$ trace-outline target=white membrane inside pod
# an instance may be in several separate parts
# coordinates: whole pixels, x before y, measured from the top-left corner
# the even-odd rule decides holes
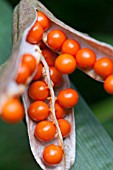
[[[34,24],[36,20],[36,18],[31,25],[25,30],[22,36],[17,42],[14,46],[13,48],[11,57],[9,58],[9,62],[7,62],[7,69],[8,70],[4,69],[5,74],[7,78],[6,77],[5,83],[3,82],[4,83],[3,90],[0,89],[0,103],[1,107],[0,108],[2,108],[2,107],[7,100],[18,95],[21,95],[24,91],[27,84],[23,85],[24,84],[17,84],[15,80],[16,78],[17,73],[18,75],[18,70],[21,64],[21,60],[23,55],[26,54],[30,54],[34,56],[38,65],[39,62],[41,57],[40,51],[41,52],[37,44],[31,44],[26,41],[26,36],[27,38],[28,33]],[[36,71],[35,69],[35,71],[28,79],[27,83],[29,83],[34,75]]]
[[[76,141],[75,128],[74,111],[73,109],[69,109],[68,113],[65,117],[66,121],[67,119],[71,125],[71,132],[67,138],[63,139],[63,144],[65,156],[64,155],[62,162],[55,166],[47,166],[44,162],[42,158],[43,151],[46,146],[52,143],[53,144],[60,145],[59,140],[59,139],[62,140],[62,137],[59,135],[59,137],[55,138],[52,140],[46,143],[47,142],[42,142],[37,139],[36,138],[34,135],[34,130],[36,126],[37,123],[32,120],[28,115],[28,109],[31,103],[31,101],[28,95],[28,89],[27,89],[23,96],[23,99],[25,108],[26,116],[26,120],[28,128],[28,132],[30,143],[31,149],[36,160],[39,165],[40,165],[42,169],[46,169],[50,170],[54,169],[63,170],[69,170],[70,168],[74,163],[75,159]],[[53,89],[52,84],[50,79],[49,68],[44,60],[44,59],[43,55],[41,60],[44,65],[46,72],[47,76],[46,76],[45,80],[48,85],[52,99],[52,103],[51,108],[52,106],[52,113],[51,113],[54,117],[54,121],[57,126],[58,123],[55,116],[55,111],[54,107],[55,101],[55,97],[58,93],[61,90],[70,87],[68,78],[67,76],[63,76],[63,81],[61,85],[57,88],[56,87],[53,92]],[[57,129],[59,134],[60,132],[59,133],[59,129]]]

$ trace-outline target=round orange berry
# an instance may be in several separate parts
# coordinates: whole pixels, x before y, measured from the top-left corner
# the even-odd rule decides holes
[[[12,123],[16,123],[22,120],[24,116],[24,110],[23,106],[19,100],[20,99],[13,98],[15,99],[11,99],[6,102],[3,107],[2,114],[2,119],[7,122]]]
[[[107,77],[104,82],[104,88],[107,93],[112,94],[113,94],[113,75],[111,75]]]
[[[68,39],[63,43],[62,48],[62,53],[69,54],[75,56],[77,52],[80,48],[80,46],[78,42],[72,39]]]
[[[71,125],[70,124],[67,120],[63,119],[59,119],[58,122],[62,135],[63,138],[67,137],[70,133],[71,129]]]
[[[36,69],[36,60],[34,56],[30,54],[24,54],[22,58],[22,64],[26,64],[28,67],[31,73],[35,71],[34,70]]]
[[[48,87],[46,83],[42,81],[37,81],[33,83],[32,83],[29,88],[29,96],[34,100],[38,100],[38,101],[47,99],[48,95],[49,95],[49,91]]]
[[[94,52],[90,49],[86,48],[83,48],[79,50],[76,55],[76,60],[78,67],[82,68],[83,69],[89,69],[93,68],[94,65],[96,61],[96,56]]]
[[[52,48],[54,50],[60,50],[61,49],[63,44],[66,39],[66,35],[62,32],[64,31],[58,30],[52,30],[48,33],[47,38],[47,42],[51,49]]]
[[[78,93],[74,90],[70,88],[66,88],[68,89],[61,90],[58,95],[57,100],[60,105],[64,108],[70,108],[74,106],[78,103]]]
[[[55,60],[57,56],[57,54],[52,51],[48,49],[43,49],[42,51],[42,55],[43,55],[49,67],[50,66],[54,66]]]
[[[45,120],[46,121],[42,121],[37,124],[35,130],[35,134],[36,138],[42,141],[47,142],[53,139],[56,133],[56,128],[54,124],[55,123],[53,123],[49,121]]]
[[[65,108],[62,108],[56,101],[55,106],[55,110],[56,118],[59,119],[63,118],[65,116],[66,112],[64,109]]]
[[[37,20],[34,25],[29,32],[27,36],[27,42],[32,43],[30,44],[35,44],[40,43],[38,42],[42,39],[43,33],[44,32],[42,27]]]
[[[37,15],[38,21],[45,31],[46,30],[50,27],[50,21],[48,17],[43,13],[39,11],[37,11]]]
[[[53,144],[49,144],[51,145],[46,146],[43,152],[43,159],[46,164],[50,165],[54,165],[59,164],[62,160],[64,153],[63,149],[59,146]]]
[[[19,68],[19,70],[17,74],[16,81],[18,84],[25,84],[27,80],[30,75],[30,71],[27,65],[26,64],[22,64]]]
[[[47,47],[43,41],[40,41],[39,44],[40,49],[42,50],[46,48],[47,48]]]
[[[110,75],[113,74],[113,63],[111,59],[104,57],[103,58],[99,58],[96,62],[94,66],[94,69],[96,73],[97,74],[104,78],[105,78]]]
[[[61,73],[57,71],[55,67],[50,67],[50,77],[52,81],[54,84],[54,86],[56,86],[62,83],[62,77]]]
[[[44,120],[48,117],[49,113],[49,108],[47,104],[45,102],[41,101],[35,101],[37,102],[33,102],[30,106],[28,110],[28,113],[31,119],[33,119],[35,121],[40,121]]]
[[[41,62],[40,64],[39,62],[37,71],[33,79],[34,80],[39,80],[42,76],[42,72],[43,66]]]
[[[73,72],[76,68],[76,61],[72,55],[68,54],[63,54],[59,55],[55,61],[55,66],[58,71],[63,74],[69,74]]]

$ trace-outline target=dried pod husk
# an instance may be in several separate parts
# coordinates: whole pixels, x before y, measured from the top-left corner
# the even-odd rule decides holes
[[[43,77],[43,79],[46,83],[47,84],[50,91],[50,105],[51,113],[49,118],[48,116],[48,119],[55,123],[57,130],[57,136],[51,141],[46,143],[38,141],[34,135],[34,131],[36,124],[28,115],[28,112],[27,112],[30,105],[31,101],[28,95],[28,90],[24,93],[23,98],[26,115],[26,120],[28,129],[28,133],[30,142],[31,149],[35,158],[37,162],[41,167],[43,169],[51,169],[56,168],[59,170],[63,170],[61,169],[68,170],[74,164],[75,160],[75,144],[76,138],[75,133],[75,129],[74,110],[72,109],[68,109],[68,113],[65,117],[65,119],[67,119],[71,125],[71,132],[67,138],[63,139],[62,136],[58,123],[58,122],[55,115],[55,96],[57,96],[58,92],[63,89],[71,87],[70,86],[68,76],[63,76],[63,80],[61,86],[55,89],[54,89],[51,81],[50,76],[49,68],[43,56],[41,58],[41,62],[43,63],[44,67],[44,76],[46,73],[46,77]],[[54,166],[47,166],[44,162],[42,158],[42,154],[45,147],[50,144],[50,143],[58,145],[62,147],[64,151],[64,156],[60,164],[57,165],[53,167]]]
[[[70,135],[65,139],[63,139],[59,128],[57,120],[55,116],[55,110],[54,106],[55,102],[55,97],[58,93],[59,91],[68,87],[69,87],[69,80],[67,75],[63,76],[63,82],[58,88],[54,89],[53,88],[51,83],[49,69],[47,64],[43,56],[41,56],[41,60],[44,66],[46,76],[44,79],[46,83],[47,83],[50,90],[51,100],[51,108],[52,112],[53,120],[57,127],[58,137],[51,141],[50,143],[59,144],[64,150],[64,157],[61,163],[57,165],[54,167],[48,166],[43,162],[42,158],[42,154],[44,147],[49,144],[47,143],[39,142],[34,136],[34,131],[36,124],[28,115],[27,111],[29,107],[31,102],[29,97],[28,94],[28,88],[24,94],[23,99],[26,112],[26,120],[28,129],[28,133],[30,142],[31,149],[35,158],[37,162],[41,167],[43,169],[70,169],[74,163],[75,159],[76,142],[75,131],[75,127],[74,114],[73,109],[70,109],[70,114],[67,115],[66,118],[71,124],[72,125],[72,129]],[[47,35],[49,31],[55,29],[59,29],[61,30],[66,34],[67,38],[71,38],[76,40],[80,43],[81,47],[89,48],[93,50],[95,53],[97,58],[101,58],[101,57],[105,56],[112,59],[113,51],[113,47],[105,43],[100,42],[92,38],[85,34],[81,33],[66,25],[62,22],[54,17],[52,13],[38,1],[34,0],[33,3],[36,9],[37,10],[42,12],[50,19],[51,23],[51,24],[50,28],[46,31],[45,32],[42,39],[45,44],[50,48],[47,43]],[[84,72],[93,78],[99,81],[103,81],[103,80],[100,76],[96,75],[93,69],[89,69],[91,70],[83,70]],[[59,53],[61,52],[57,51],[55,52]]]
[[[67,38],[71,39],[75,39],[80,44],[81,48],[88,48],[94,51],[96,55],[96,59],[104,57],[109,58],[112,60],[113,60],[113,47],[107,43],[101,42],[92,38],[88,35],[80,32],[70,27],[59,20],[42,4],[39,2],[35,1],[36,7],[36,9],[43,12],[51,21],[51,26],[45,33],[43,37],[43,40],[46,44],[47,46],[47,36],[48,32],[49,32],[54,29],[58,29],[63,31],[66,34]],[[94,69],[87,69],[85,70],[81,69],[81,70],[94,79],[98,81],[102,81],[103,83],[103,78],[98,75],[94,72]],[[58,53],[60,53],[59,50]]]
[[[2,107],[6,101],[13,97],[20,96],[24,91],[27,85],[32,79],[36,71],[29,77],[25,84],[20,84],[16,83],[16,79],[15,81],[18,71],[19,67],[21,63],[22,56],[25,54],[30,54],[34,56],[36,60],[37,66],[40,60],[40,55],[37,51],[37,46],[31,44],[26,41],[26,37],[29,31],[34,24],[36,20],[36,11],[34,7],[31,3],[26,4],[24,1],[21,1],[19,5],[15,8],[13,18],[13,42],[12,53],[9,59],[6,63],[2,65],[0,70],[2,74],[2,75],[0,78],[0,84],[1,82],[0,91],[0,115],[2,111]],[[30,15],[29,13],[30,11]]]

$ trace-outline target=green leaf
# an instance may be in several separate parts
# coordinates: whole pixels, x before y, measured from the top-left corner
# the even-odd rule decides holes
[[[113,129],[112,131],[113,127],[113,98],[112,96],[110,97],[98,102],[98,103],[92,105],[91,107],[93,111],[96,115],[96,116],[103,125],[109,134],[112,138],[113,140]]]
[[[11,37],[12,21],[12,8],[9,4],[9,3],[4,0],[0,0],[0,64],[4,63],[8,58],[11,51],[11,41],[12,37]]]
[[[82,97],[81,98],[80,96],[78,105],[75,108],[76,129],[77,131],[77,157],[75,166],[71,169],[74,170],[74,169],[79,170],[101,170],[99,169],[106,170],[112,170],[113,168],[113,142],[107,133],[98,121],[97,121],[92,112],[89,108],[85,102]]]
[[[75,108],[75,119],[76,123],[77,141],[77,149],[76,162],[72,170],[113,170],[113,142],[109,136],[104,129],[96,119],[91,111],[87,105],[82,98],[80,96],[78,105]],[[26,128],[23,123],[22,123],[15,125],[10,125],[6,124],[1,121],[0,122],[0,169],[3,170],[21,170],[25,169],[30,170],[40,169],[34,160],[30,151],[28,143],[28,140]],[[0,63],[3,63],[8,57],[8,55],[11,50],[11,22],[12,10],[8,3],[6,2],[7,1],[1,0],[0,5],[0,59]]]
[[[106,129],[113,141],[113,118],[103,123],[104,128]]]
[[[113,119],[113,97],[109,97],[109,98],[103,100],[97,103],[92,105],[91,107],[94,112],[99,120],[102,122],[100,123],[103,123],[110,120],[111,119]]]

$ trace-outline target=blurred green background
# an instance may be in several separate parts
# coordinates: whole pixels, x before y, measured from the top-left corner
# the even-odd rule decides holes
[[[79,31],[87,33],[93,37],[99,40],[109,43],[113,45],[113,0],[81,0],[77,1],[73,0],[64,0],[66,1],[60,0],[55,1],[53,0],[41,0],[56,17],[60,19],[67,24],[71,26]],[[20,167],[16,165],[19,156],[19,161],[23,161],[25,157],[24,163],[27,170],[27,168],[34,170],[37,166],[31,154],[28,150],[29,146],[28,145],[26,130],[25,126],[23,123],[13,126],[4,124],[1,120],[0,122],[0,131],[5,134],[0,138],[0,147],[1,145],[0,153],[0,157],[3,155],[2,159],[0,158],[0,170],[8,170],[18,169],[18,170],[22,169],[20,162]],[[71,80],[75,85],[85,100],[92,109],[98,119],[103,125],[111,137],[113,138],[113,97],[107,94],[106,93],[103,88],[103,84],[96,81],[90,78],[82,72],[80,70],[76,70],[70,77]],[[20,0],[0,0],[0,23],[3,23],[3,30],[5,34],[2,35],[2,32],[0,32],[0,52],[5,55],[0,57],[4,57],[3,62],[8,57],[11,51],[11,37],[12,15],[13,9]],[[11,162],[13,165],[13,169],[10,166]],[[9,28],[7,32],[7,24]],[[30,160],[31,164],[27,164]],[[1,146],[6,145],[5,148]],[[13,141],[11,139],[13,135]],[[4,141],[8,141],[5,144]],[[4,21],[4,16],[6,17]],[[6,154],[4,157],[4,152]],[[4,4],[1,2],[4,1]],[[8,16],[5,14],[8,13]],[[7,165],[4,163],[7,162]],[[17,134],[18,138],[16,138]],[[15,150],[12,148],[16,148]],[[8,142],[8,147],[7,145]],[[15,134],[16,131],[16,135]]]

